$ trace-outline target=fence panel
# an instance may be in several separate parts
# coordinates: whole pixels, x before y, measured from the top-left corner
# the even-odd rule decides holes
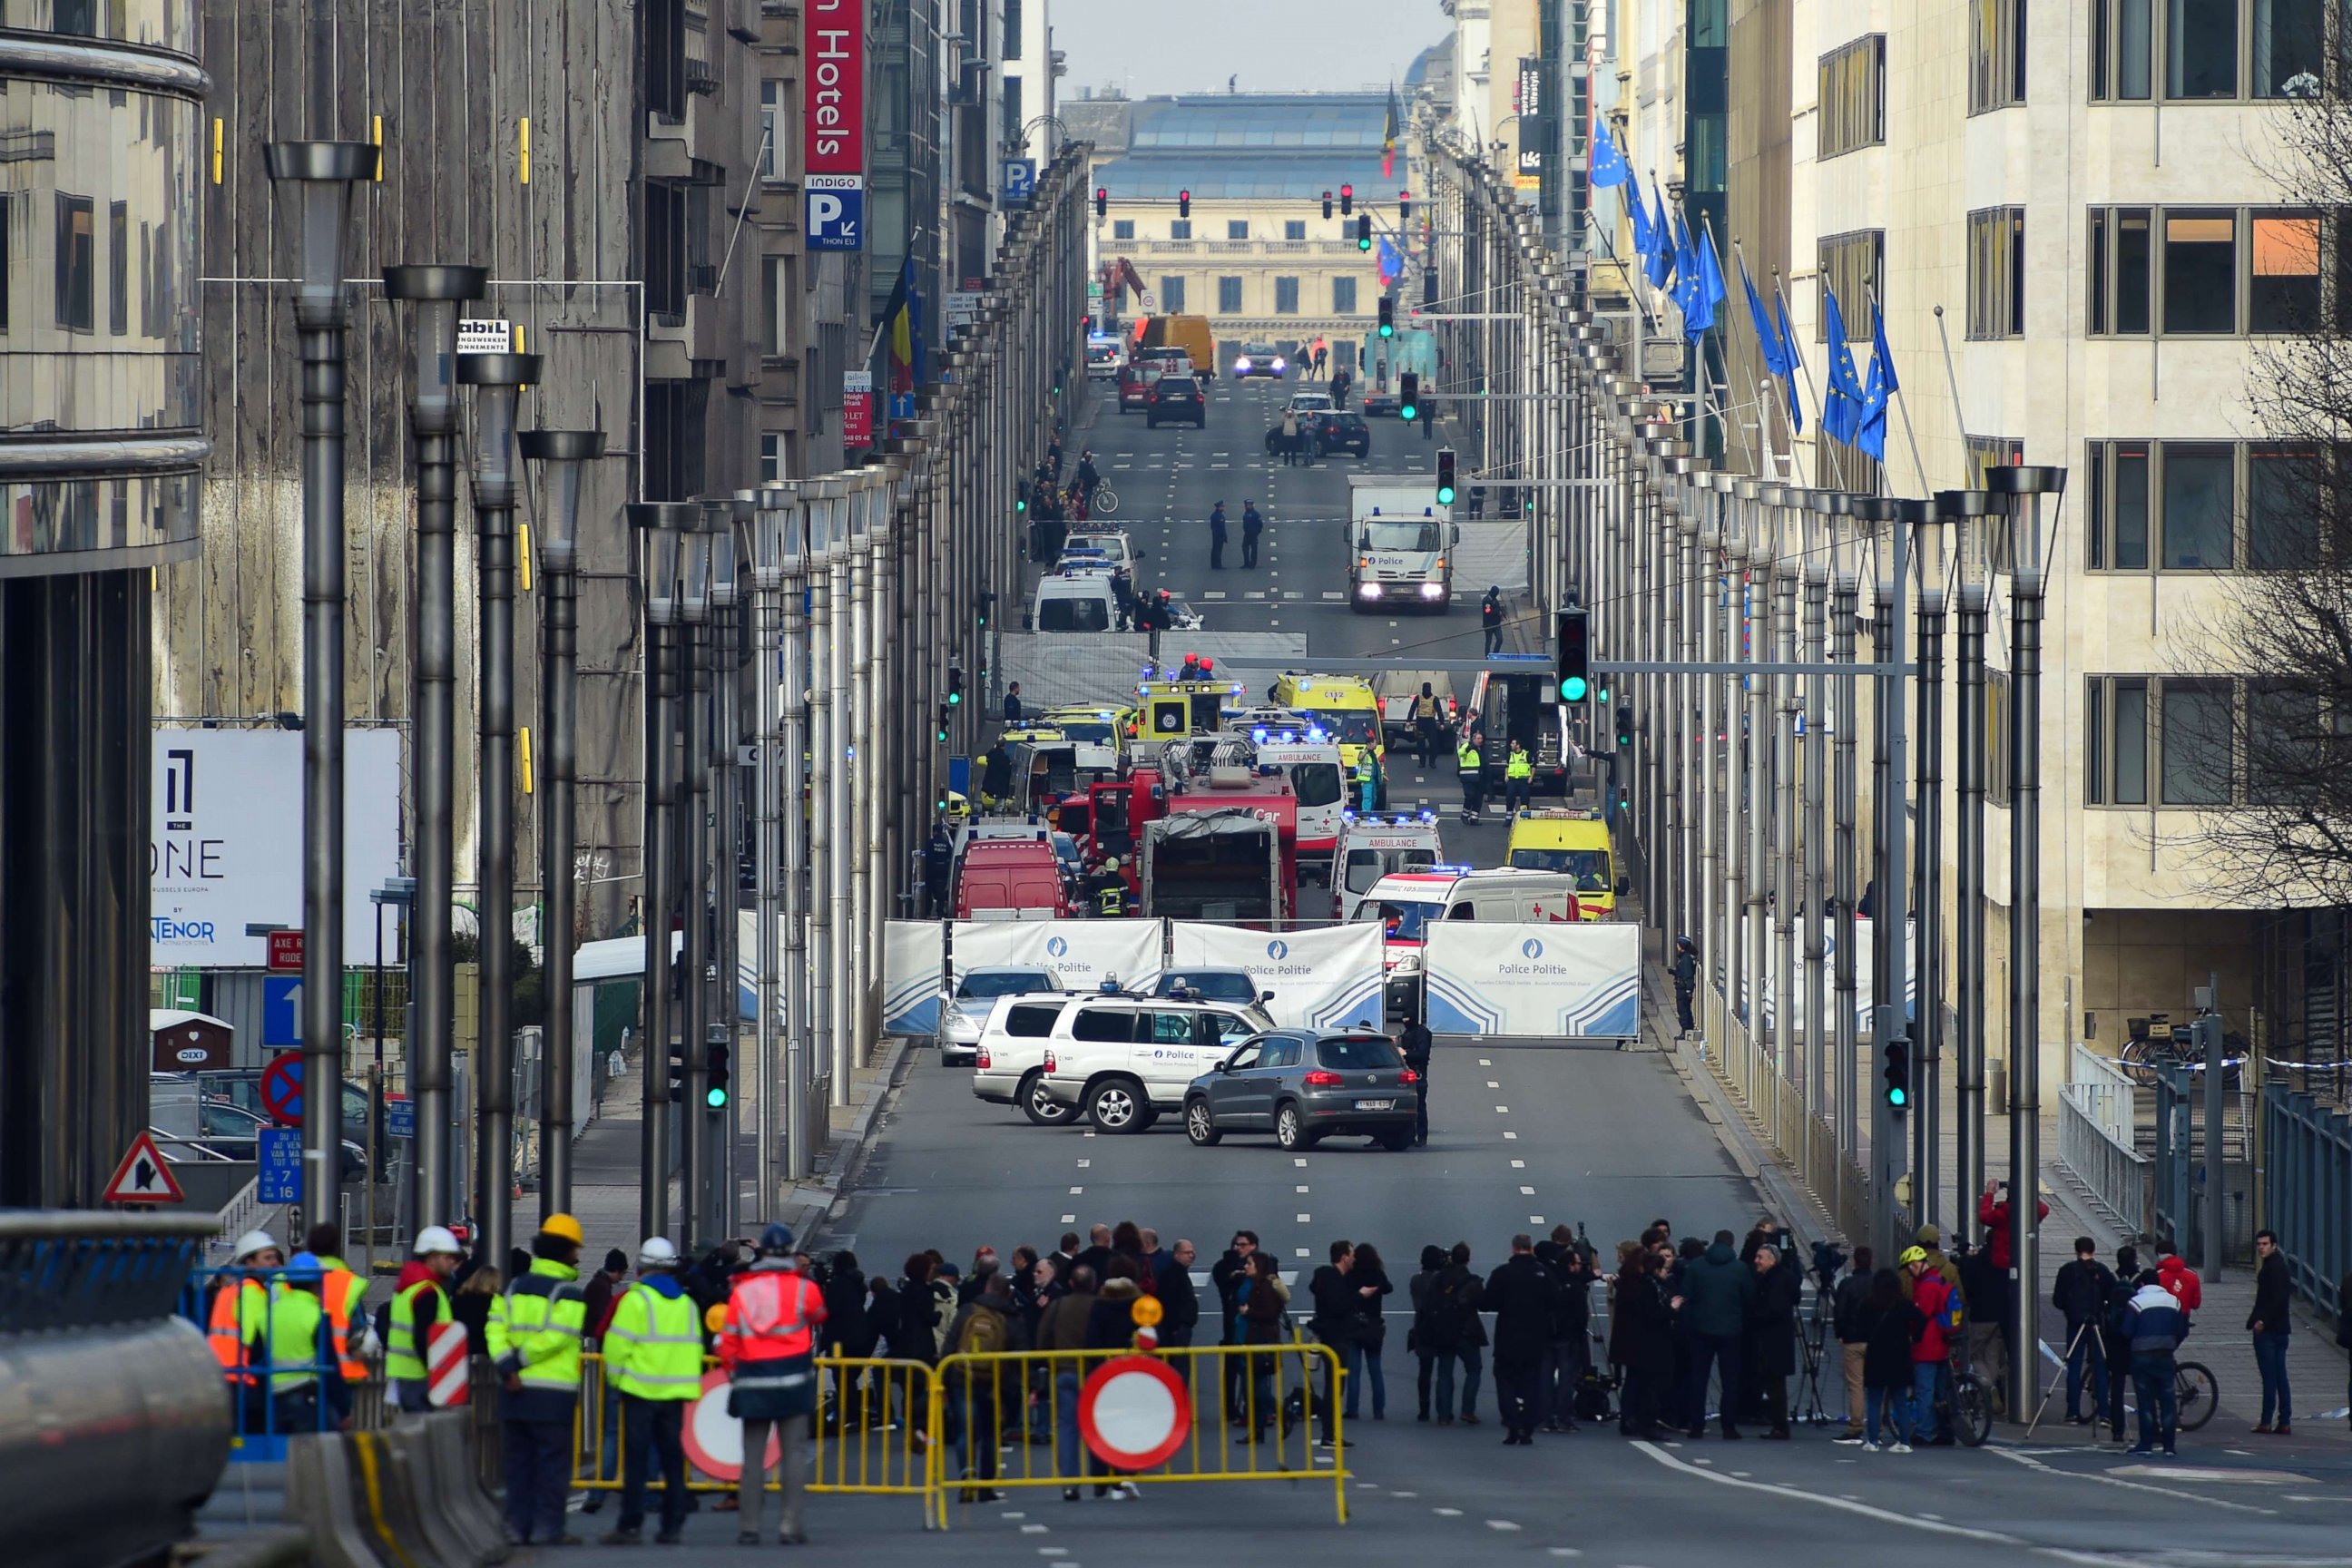
[[[2131,1079],[2106,1058],[2077,1043],[2072,1049],[2070,1079],[2062,1089],[2059,1108],[2058,1162],[2075,1175],[2098,1200],[2117,1215],[2129,1233],[2136,1237],[2149,1233],[2154,1160],[2136,1148],[2136,1088]]]
[[[2340,1282],[2352,1266],[2352,1118],[2321,1104],[2312,1094],[2290,1089],[2284,1079],[2272,1079],[2262,1094],[2266,1176],[2264,1224],[2278,1233],[2295,1290],[2316,1306],[2339,1317],[2352,1306],[2339,1296]]]

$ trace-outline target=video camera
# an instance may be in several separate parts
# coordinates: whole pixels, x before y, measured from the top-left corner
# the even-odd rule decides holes
[[[1821,1288],[1825,1291],[1832,1288],[1838,1275],[1847,1264],[1847,1255],[1832,1242],[1818,1239],[1811,1246],[1812,1267]]]

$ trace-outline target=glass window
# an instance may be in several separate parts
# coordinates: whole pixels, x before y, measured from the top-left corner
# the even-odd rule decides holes
[[[2147,683],[2143,679],[2118,679],[2114,683],[2113,777],[2113,800],[2116,805],[2138,805],[2147,802]]]
[[[2117,96],[2123,100],[2144,100],[2152,96],[2152,0],[2116,0]]]
[[[0,192],[0,335],[8,331],[10,320],[9,300],[10,268],[7,258],[13,255],[11,237],[12,201],[8,193]]]
[[[2268,805],[2324,798],[2323,792],[2333,792],[2328,760],[2331,738],[2325,724],[2318,692],[2305,688],[2258,681],[2249,683],[2246,773],[2249,798]]]
[[[2144,334],[2151,331],[2151,266],[2153,248],[2153,219],[2148,210],[2119,210],[2116,215],[2115,331],[2119,334]]]
[[[1138,1015],[1129,1009],[1088,1007],[1080,1010],[1073,1023],[1071,1033],[1074,1039],[1093,1042],[1116,1043],[1131,1041],[1135,1037],[1135,1022]]]
[[[1304,241],[1307,237],[1307,225],[1305,220],[1289,219],[1285,221],[1284,238],[1287,241]]]
[[[1299,310],[1299,279],[1295,277],[1277,277],[1275,281],[1275,310],[1277,314],[1297,314]]]
[[[2258,571],[2315,567],[2320,564],[2318,516],[2324,479],[2320,454],[2315,449],[2257,446],[2248,450],[2247,528],[2248,565]]]
[[[2022,333],[2023,253],[2024,212],[2021,208],[2010,207],[1981,210],[1969,214],[1969,310],[1967,332],[1970,339],[1985,340],[2015,337]]]
[[[1817,157],[1824,160],[1884,142],[1883,96],[1885,68],[1885,37],[1874,34],[1857,38],[1820,58],[1817,76],[1820,110]]]
[[[1192,238],[1192,226],[1190,219],[1180,219],[1171,220],[1171,238],[1177,240],[1188,240]]]
[[[2108,749],[2105,729],[2106,682],[2099,677],[2092,677],[2087,685],[2084,731],[2087,737],[2085,793],[2086,803],[2094,805],[2104,804],[2106,797],[2105,766]]]
[[[1218,279],[1218,298],[1217,310],[1222,314],[1239,314],[1243,310],[1243,279],[1237,276],[1223,276]]]
[[[2146,444],[2117,446],[2115,458],[2114,507],[2111,534],[2113,541],[2113,565],[2119,570],[2146,570],[2149,561],[2149,454]]]
[[[782,471],[782,457],[784,438],[781,434],[764,433],[760,437],[760,471],[762,483],[778,481],[785,477]]]
[[[2232,566],[2232,450],[2229,446],[2168,443],[2163,447],[2161,511],[2164,568],[2170,570],[2221,570]]]
[[[1393,1070],[1402,1065],[1402,1058],[1394,1043],[1381,1037],[1349,1037],[1319,1039],[1316,1044],[1319,1066],[1333,1070]]]
[[[2025,101],[2027,0],[1970,0],[1972,14],[1969,111],[1975,114]]]
[[[1135,238],[1135,222],[1131,219],[1114,219],[1112,223],[1113,238],[1122,240],[1131,240]]]
[[[2161,689],[2162,803],[2168,805],[2227,805],[2231,799],[2231,689],[2227,683],[2167,681]]]
[[[130,241],[127,202],[110,203],[109,212],[109,331],[114,335],[124,335],[128,333]]]
[[[1011,1037],[1035,1038],[1049,1037],[1062,1009],[1062,1003],[1013,1005],[1006,1009],[1003,1032]]]
[[[777,178],[777,142],[782,133],[780,127],[787,84],[783,79],[765,79],[761,83],[761,122],[765,144],[761,156],[757,172],[761,178],[772,180]]]
[[[2309,332],[2318,326],[2320,300],[2320,221],[2316,214],[2256,214],[2251,221],[2251,275],[2248,303],[2251,332]]]
[[[2163,288],[2164,299],[2162,330],[2168,333],[2226,333],[2235,331],[2235,215],[2226,212],[2166,213],[2164,222]]]
[[[2166,97],[2172,99],[2231,99],[2238,95],[2239,0],[2166,0]]]
[[[1173,1044],[1189,1045],[1196,1039],[1195,1017],[1213,1023],[1208,1016],[1181,1012],[1155,1012],[1150,1016],[1151,1022],[1150,1038],[1153,1043],[1164,1045]]]
[[[90,330],[94,327],[95,260],[94,208],[92,198],[56,193],[55,291],[57,325],[69,329]]]
[[[1345,316],[1358,313],[1358,279],[1352,277],[1335,277],[1332,280],[1332,310],[1334,314]]]
[[[1186,309],[1185,279],[1180,276],[1162,277],[1160,282],[1159,294],[1163,313],[1183,313]]]
[[[1227,220],[1227,240],[1245,240],[1249,238],[1249,224],[1247,220]]]
[[[1286,1068],[1298,1066],[1301,1055],[1301,1042],[1294,1038],[1277,1037],[1267,1042],[1262,1065],[1270,1068]]]
[[[2252,0],[2250,87],[2252,97],[2317,98],[2320,91],[2320,76],[2326,58],[2322,0]]]

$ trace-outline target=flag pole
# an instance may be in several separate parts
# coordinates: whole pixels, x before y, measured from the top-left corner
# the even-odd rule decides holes
[[[1892,395],[1893,400],[1901,415],[1907,442],[1911,451],[1923,495],[1932,495],[1932,490],[1926,474],[1920,452],[1899,381],[1897,381]],[[1871,302],[1875,335],[1883,337],[1883,306],[1874,285],[1865,289]]]
[[[1779,403],[1778,416],[1788,437],[1788,456],[1792,471],[1797,472],[1802,484],[1801,468],[1798,462],[1796,445],[1797,433],[1790,423],[1780,380],[1769,370],[1769,356],[1765,356],[1767,367],[1759,374],[1759,383],[1768,396]],[[1735,237],[1731,246],[1743,279],[1743,293],[1752,291],[1752,275],[1746,267],[1742,243]],[[1771,448],[1768,425],[1764,426],[1768,451],[1774,458],[1780,455]],[[1759,338],[1758,348],[1760,357],[1765,353]],[[1751,311],[1751,331],[1755,329]]]
[[[1728,403],[1727,360],[1726,380],[1720,384],[1720,395],[1717,398],[1717,417],[1732,426],[1738,435],[1743,459],[1752,473],[1759,470],[1755,453],[1750,447],[1744,426],[1735,416]],[[1697,359],[1696,368],[1702,383],[1711,391],[1719,385],[1707,372],[1704,330],[1693,344]],[[1711,220],[1704,209],[1699,213],[1702,241],[1716,258],[1717,272],[1720,276],[1720,248],[1715,243]],[[1699,255],[1700,276],[1693,280],[1694,288],[1702,290],[1706,288],[1703,254]],[[1763,426],[1759,420],[1759,441],[1769,447]],[[1717,304],[1729,302],[1727,281],[1724,300]],[[1712,321],[1708,331],[1716,330]],[[1685,214],[1688,209],[1685,196]]]
[[[1802,379],[1806,392],[1811,395],[1816,405],[1817,446],[1824,455],[1824,461],[1837,488],[1847,489],[1842,465],[1832,448],[1837,444],[1822,431],[1822,419],[1825,413],[1825,406],[1800,350],[1797,355],[1797,368]],[[1782,320],[1788,319],[1779,268],[1772,268],[1775,303]]]
[[[1952,396],[1955,422],[1965,446],[1969,438],[1945,319],[1944,308],[1938,303],[1933,310],[1937,328],[1944,363]]]

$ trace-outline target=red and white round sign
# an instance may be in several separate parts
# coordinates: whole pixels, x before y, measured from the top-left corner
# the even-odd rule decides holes
[[[693,1468],[716,1479],[729,1483],[740,1481],[743,1458],[741,1421],[727,1413],[730,1384],[723,1369],[714,1367],[705,1370],[702,1393],[690,1406],[682,1428],[683,1447]],[[765,1458],[767,1473],[774,1473],[781,1459],[781,1443],[777,1433],[772,1426]]]
[[[1189,1436],[1192,1416],[1189,1393],[1181,1377],[1164,1363],[1148,1356],[1127,1356],[1107,1362],[1089,1376],[1080,1391],[1077,1412],[1081,1434],[1092,1453],[1107,1464],[1127,1470],[1150,1469],[1172,1457]]]

